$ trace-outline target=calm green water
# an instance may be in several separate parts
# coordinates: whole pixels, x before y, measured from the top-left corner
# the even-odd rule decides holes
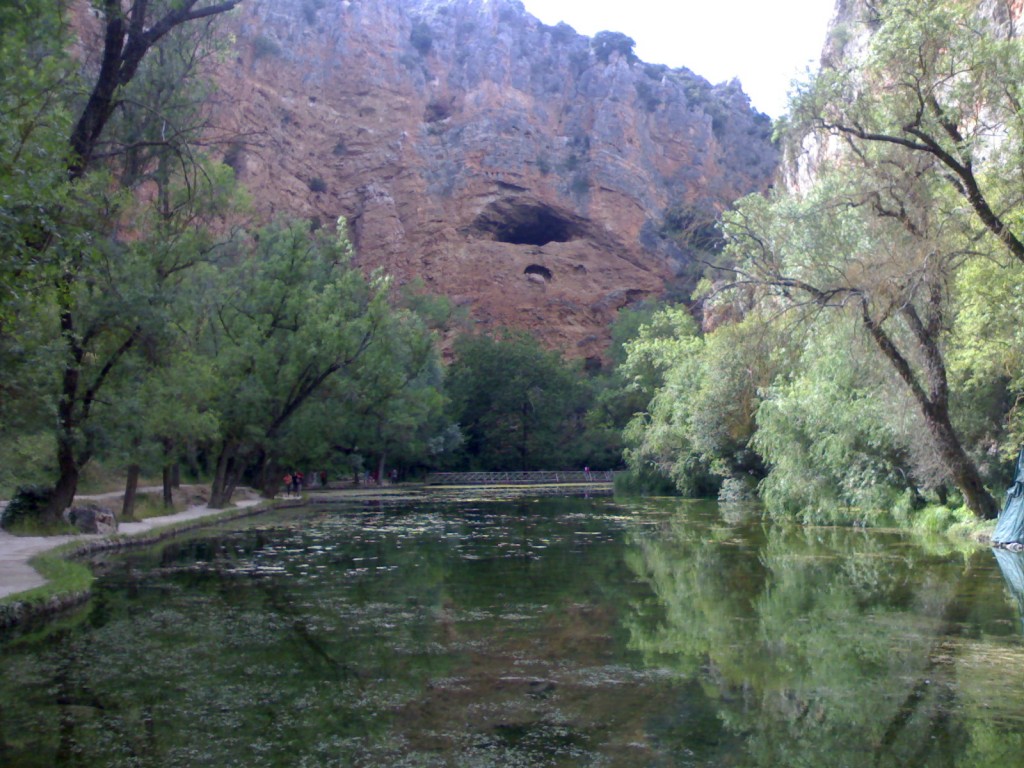
[[[316,508],[250,520],[244,530],[209,531],[156,549],[101,559],[97,597],[77,621],[0,645],[0,766],[247,766],[645,766],[1013,766],[1024,762],[1024,655],[1020,606],[992,552],[963,555],[923,547],[896,533],[771,527],[735,509],[683,502],[618,503],[608,499],[549,499],[400,509]],[[1003,565],[1011,576],[1020,559]]]

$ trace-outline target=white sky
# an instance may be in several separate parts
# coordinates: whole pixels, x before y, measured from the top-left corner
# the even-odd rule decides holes
[[[686,67],[715,84],[738,77],[755,108],[775,118],[786,112],[786,96],[794,79],[804,80],[807,68],[816,69],[836,0],[523,0],[526,10],[549,26],[564,21],[580,33],[591,36],[604,29],[623,33],[636,40],[635,54],[644,62]]]

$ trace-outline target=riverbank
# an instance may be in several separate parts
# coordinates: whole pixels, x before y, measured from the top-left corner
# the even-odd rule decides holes
[[[227,509],[214,509],[204,504],[196,504],[182,511],[121,524],[117,533],[111,535],[91,534],[43,536],[16,536],[0,529],[0,629],[18,625],[31,619],[53,615],[89,600],[92,574],[88,566],[75,562],[75,557],[93,552],[152,543],[202,525],[260,512],[266,507],[254,492],[244,492],[236,504]],[[114,498],[118,494],[102,494],[79,499],[102,500]]]
[[[15,626],[31,619],[58,613],[83,603],[89,598],[92,573],[86,565],[74,561],[76,557],[100,551],[152,544],[192,529],[285,506],[347,502],[392,505],[431,498],[461,501],[509,499],[525,495],[611,495],[611,483],[572,484],[521,486],[473,486],[434,488],[419,486],[354,487],[316,491],[301,498],[285,497],[274,500],[262,499],[251,489],[239,489],[237,502],[229,509],[212,509],[204,503],[196,503],[183,511],[120,524],[117,533],[112,535],[88,534],[44,536],[16,536],[0,529],[0,628]],[[97,500],[117,503],[120,493],[111,493],[77,497],[79,501]],[[144,492],[160,489],[139,489]]]
[[[16,536],[0,529],[0,599],[43,586],[47,581],[30,563],[34,557],[67,544],[76,543],[85,545],[92,542],[138,536],[164,527],[173,526],[226,512],[220,509],[212,509],[205,505],[195,505],[183,511],[163,516],[151,517],[141,521],[120,523],[118,533],[112,536],[89,534],[45,536]],[[239,500],[234,509],[250,507],[259,503],[259,498],[252,497]],[[91,500],[107,498],[106,494],[81,498]]]

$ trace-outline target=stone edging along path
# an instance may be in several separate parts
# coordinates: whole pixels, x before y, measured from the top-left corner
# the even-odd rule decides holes
[[[0,599],[43,586],[47,580],[30,565],[30,560],[35,556],[71,543],[80,544],[62,555],[69,559],[98,552],[152,544],[210,524],[254,515],[272,509],[299,505],[302,501],[261,503],[260,499],[239,500],[234,509],[212,509],[206,506],[195,506],[176,514],[150,518],[138,522],[122,523],[116,535],[65,535],[45,537],[19,537],[0,530]],[[89,599],[90,591],[56,594],[45,601],[13,600],[0,604],[0,629],[12,627],[30,619],[54,614],[83,603]]]

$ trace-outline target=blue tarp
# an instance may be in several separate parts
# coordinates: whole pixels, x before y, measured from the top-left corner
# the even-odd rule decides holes
[[[998,518],[993,538],[993,543],[998,545],[1017,544],[1024,544],[1024,449],[1019,453],[1013,485],[1007,490],[1004,507]]]

